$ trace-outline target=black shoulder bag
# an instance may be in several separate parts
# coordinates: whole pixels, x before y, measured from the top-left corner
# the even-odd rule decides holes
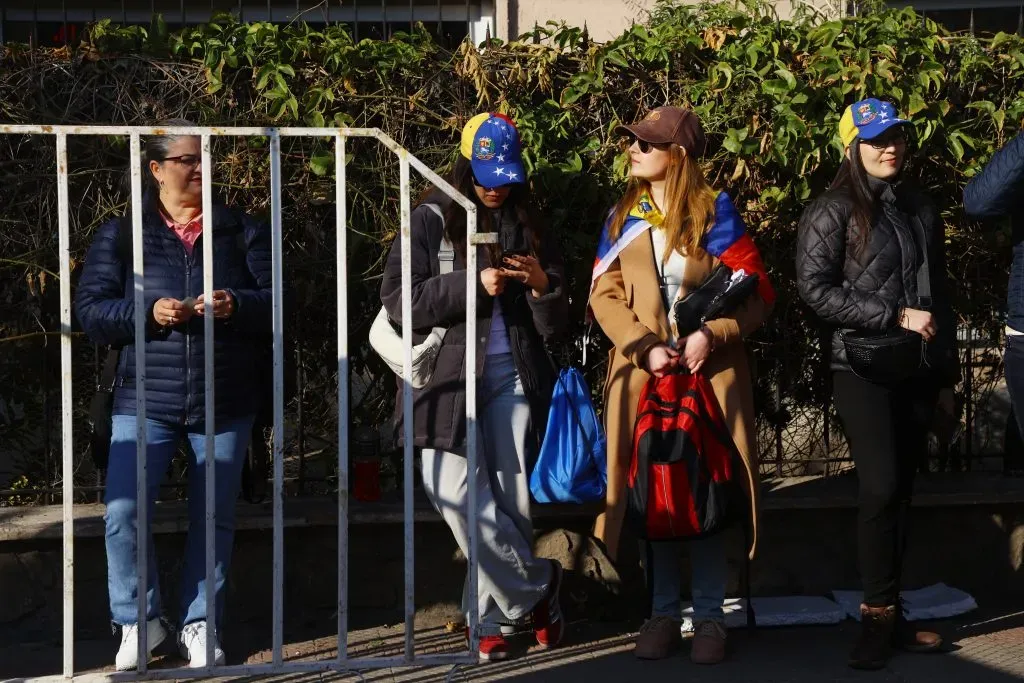
[[[90,404],[89,417],[91,426],[89,454],[97,470],[105,470],[108,464],[112,433],[112,417],[113,395],[121,352],[121,346],[110,346],[107,352],[93,398]],[[117,252],[127,274],[128,264],[133,254],[131,225],[129,217],[123,217],[118,221]]]
[[[841,337],[851,369],[858,377],[875,383],[890,383],[904,380],[914,375],[922,367],[927,365],[926,344],[922,335],[898,326],[880,334],[872,331],[849,330],[841,332]],[[911,221],[920,244],[923,258],[917,273],[918,295],[916,308],[929,311],[932,305],[927,241],[921,221],[917,216],[913,216]]]

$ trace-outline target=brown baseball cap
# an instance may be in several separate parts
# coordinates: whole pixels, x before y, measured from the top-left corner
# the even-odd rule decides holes
[[[674,143],[682,146],[691,157],[700,158],[706,150],[706,137],[698,117],[692,110],[681,107],[664,106],[653,109],[638,123],[631,125],[620,125],[615,130],[616,134],[630,133],[639,139],[654,144]]]

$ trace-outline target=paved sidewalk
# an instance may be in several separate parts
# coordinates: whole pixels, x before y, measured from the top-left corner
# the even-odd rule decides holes
[[[716,667],[697,667],[689,662],[686,648],[672,659],[645,663],[631,656],[633,634],[611,624],[572,623],[565,646],[547,652],[533,648],[506,662],[485,664],[456,672],[452,681],[510,681],[529,683],[685,681],[689,683],[841,683],[849,681],[870,681],[874,683],[1012,683],[1024,681],[1024,611],[986,610],[938,625],[954,643],[952,652],[938,655],[898,655],[883,672],[853,672],[845,666],[846,654],[858,627],[851,621],[832,627],[761,629],[752,635],[738,630],[731,635],[732,651],[728,662]],[[0,647],[0,679],[56,672],[60,659],[58,646]],[[350,634],[350,655],[383,656],[400,654],[404,640],[401,626],[362,630]],[[400,669],[366,672],[361,679],[376,682],[429,683],[444,681],[451,669],[445,667],[429,669]],[[427,653],[454,652],[465,646],[463,639],[434,627],[417,632],[417,651]],[[285,645],[285,657],[289,660],[332,659],[336,653],[334,637]],[[79,667],[92,672],[103,672],[102,663],[112,660],[115,643],[90,641],[79,644]],[[260,679],[292,683],[357,680],[354,674],[295,675],[291,674]],[[155,663],[157,668],[182,666],[182,662],[171,655]],[[270,662],[270,651],[260,651],[248,658],[249,663]]]

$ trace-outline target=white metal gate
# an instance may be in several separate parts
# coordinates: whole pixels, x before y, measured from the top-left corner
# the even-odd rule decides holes
[[[410,166],[467,210],[467,242],[472,245],[496,242],[495,234],[477,234],[477,209],[472,202],[379,129],[330,128],[73,126],[1,125],[0,134],[56,136],[59,225],[63,492],[63,674],[36,680],[146,680],[261,675],[284,673],[342,672],[397,667],[471,664],[478,662],[478,601],[470,600],[468,619],[471,641],[465,653],[417,656],[414,650],[414,584],[412,387],[411,383],[412,339],[410,220]],[[211,137],[216,136],[262,136],[270,138],[273,323],[273,612],[272,663],[266,664],[147,670],[147,629],[139,628],[139,664],[136,673],[74,674],[73,428],[70,251],[67,140],[72,135],[128,136],[130,140],[136,363],[136,381],[143,387],[146,379],[142,219],[141,135],[200,135],[202,146],[204,232],[211,235],[212,201]],[[334,661],[283,661],[283,336],[281,179],[280,156],[281,137],[330,137],[335,139],[336,186],[338,433],[338,653]],[[404,599],[405,633],[404,652],[401,656],[349,658],[347,650],[348,620],[348,433],[349,429],[347,271],[346,141],[350,137],[374,138],[397,155],[400,171],[402,290],[402,321],[404,352]],[[206,538],[215,537],[214,387],[214,353],[205,353]],[[145,391],[137,391],[137,470],[138,548],[145,549],[148,538],[146,471]],[[476,470],[477,449],[476,408],[476,344],[466,345],[467,458],[470,473]],[[469,596],[477,594],[477,477],[470,476],[468,481],[469,537]],[[476,339],[477,250],[467,248],[467,338]],[[217,634],[214,582],[214,543],[206,543],[207,631]],[[146,624],[147,552],[138,552],[138,623]],[[213,300],[212,239],[203,240],[204,299]],[[204,317],[205,348],[212,348],[214,337],[213,315]],[[207,662],[213,662],[213,638],[207,638]]]

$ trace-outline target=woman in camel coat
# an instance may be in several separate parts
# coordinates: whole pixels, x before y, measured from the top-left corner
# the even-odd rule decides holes
[[[751,376],[743,339],[758,328],[768,316],[774,296],[761,259],[728,196],[710,189],[696,161],[705,148],[704,135],[696,115],[683,108],[661,107],[633,126],[619,128],[627,135],[632,175],[628,191],[609,219],[599,251],[590,303],[594,316],[614,346],[609,355],[604,399],[608,449],[608,489],[605,512],[597,520],[595,532],[613,558],[617,555],[625,507],[625,485],[631,457],[637,408],[642,389],[652,375],[661,376],[684,364],[691,372],[700,371],[709,379],[744,465],[746,488],[751,500],[751,557],[755,551],[758,502],[758,463]],[[727,571],[722,534],[690,543],[696,628],[692,659],[699,663],[718,663],[725,655],[723,603]],[[681,298],[700,285],[721,261],[733,269],[759,273],[759,291],[729,317],[709,321],[700,331],[677,340],[664,303]],[[679,642],[679,585],[678,546],[671,543],[655,543],[651,575],[654,597],[653,614],[638,636],[636,656],[654,659],[667,656]]]

